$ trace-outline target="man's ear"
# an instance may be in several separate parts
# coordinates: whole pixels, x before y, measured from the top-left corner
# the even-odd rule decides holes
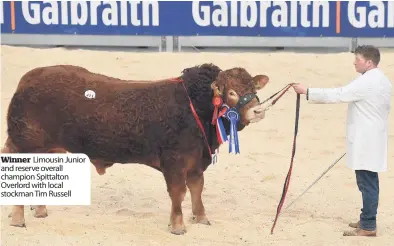
[[[255,86],[256,90],[259,90],[264,88],[265,86],[269,81],[269,77],[265,75],[256,75],[252,80]]]

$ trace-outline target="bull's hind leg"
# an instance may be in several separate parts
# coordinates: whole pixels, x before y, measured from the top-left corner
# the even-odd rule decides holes
[[[35,206],[30,206],[30,209],[33,210],[34,210],[34,212],[33,216],[36,218],[45,218],[48,216],[48,212],[46,206],[47,205],[33,205]],[[41,151],[39,152],[46,153],[67,153],[67,151],[65,149],[61,148],[52,148],[48,150]]]
[[[186,177],[185,172],[174,163],[174,166],[170,167],[163,171],[165,179],[167,186],[167,190],[171,199],[172,204],[171,209],[170,219],[171,233],[177,235],[181,235],[186,233],[186,228],[184,224],[182,209],[182,203],[184,199],[186,192],[186,186],[185,179]]]
[[[24,205],[14,205],[12,208],[12,212],[7,216],[11,218],[12,218],[10,224],[12,226],[21,227],[25,227],[24,209]],[[17,153],[18,151],[17,147],[13,144],[11,140],[8,138],[6,141],[5,146],[2,148],[1,153]]]
[[[202,194],[204,183],[204,176],[202,171],[196,170],[190,170],[187,174],[187,176],[186,183],[190,191],[192,204],[193,220],[197,223],[202,223],[200,224],[210,225],[210,223],[205,213],[205,209],[202,200]]]
[[[66,153],[66,150],[62,146],[56,145],[52,138],[48,134],[41,126],[39,122],[28,118],[26,115],[18,111],[13,111],[11,106],[9,113],[9,117],[13,118],[13,122],[9,121],[9,130],[8,128],[9,137],[7,141],[5,150],[9,150],[10,153]],[[17,205],[13,207],[11,215],[12,219],[11,224],[13,226],[25,226],[24,211],[24,206],[20,205]],[[34,217],[39,218],[43,218],[47,217],[47,210],[45,205],[40,205],[31,207],[34,212]],[[17,101],[22,99],[18,96],[13,99],[13,103],[17,105],[22,102]]]

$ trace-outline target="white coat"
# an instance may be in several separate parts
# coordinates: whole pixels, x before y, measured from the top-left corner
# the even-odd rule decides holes
[[[391,107],[392,83],[379,68],[374,68],[361,75],[357,78],[345,86],[338,88],[309,88],[307,94],[308,103],[321,103],[325,104],[332,103],[348,103],[346,134],[346,151],[347,167],[353,170],[366,170],[376,172],[383,172],[387,171],[388,140],[388,120],[389,112]]]

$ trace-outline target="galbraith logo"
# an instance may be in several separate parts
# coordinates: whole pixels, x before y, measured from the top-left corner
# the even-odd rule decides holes
[[[192,11],[194,20],[200,26],[208,26],[212,25],[218,27],[267,27],[267,23],[271,23],[273,27],[329,27],[330,25],[329,13],[330,9],[329,2],[325,2],[321,1],[312,3],[313,7],[313,16],[308,13],[308,6],[311,5],[311,1],[293,1],[289,4],[283,1],[277,1],[273,2],[269,1],[262,1],[258,2],[252,1],[239,2],[227,1],[222,2],[218,1],[214,2],[213,6],[202,5],[193,1]],[[300,23],[298,23],[298,15],[300,15]],[[308,18],[308,15],[312,16],[312,19]],[[267,13],[272,11],[271,16]],[[320,25],[320,21],[322,18],[322,25]],[[288,18],[289,12],[290,14],[290,18]]]
[[[44,24],[47,25],[93,25],[91,26],[100,25],[99,20],[106,26],[135,26],[159,26],[159,5],[158,1],[121,1],[120,3],[107,1],[90,1],[89,3],[86,1],[47,1],[44,3],[31,2],[27,1],[21,1],[21,7],[22,15],[25,21],[32,25]],[[10,1],[11,15],[11,23],[15,23],[15,1]],[[1,24],[4,24],[4,12],[1,10]],[[3,0],[0,4],[0,10],[4,9]],[[138,10],[142,7],[142,12]]]
[[[233,27],[267,27],[267,23],[271,23],[272,27],[303,27],[308,28],[313,27],[317,28],[326,27],[330,27],[330,11],[335,11],[337,32],[340,32],[341,18],[341,11],[345,11],[348,23],[357,28],[371,27],[372,28],[394,28],[394,2],[391,1],[387,2],[387,9],[383,1],[369,1],[369,7],[364,6],[359,4],[354,1],[349,1],[346,9],[342,9],[341,1],[335,1],[335,9],[331,8],[329,1],[292,1],[289,4],[283,1],[247,1],[243,2],[223,1],[215,1],[212,6],[204,5],[194,0],[192,10],[194,21],[200,26]],[[267,12],[271,12],[270,16]]]
[[[387,5],[387,9],[382,1],[369,1],[369,6],[374,8],[369,9],[369,12],[365,6],[359,6],[357,7],[355,2],[349,0],[348,7],[348,13],[349,23],[353,26],[357,28],[371,27],[372,28],[394,28],[394,1],[386,1]]]
[[[214,1],[209,3],[202,1],[191,1],[190,15],[195,24],[202,27],[243,27],[250,28],[271,26],[276,27],[328,28],[335,25],[337,33],[340,33],[341,26],[345,23],[356,28],[394,28],[394,1],[370,1],[366,2],[358,1],[349,1],[345,3],[338,1],[334,2],[324,1],[293,1],[289,2],[279,1]],[[4,6],[6,6],[11,18],[11,30],[16,30],[16,11],[20,11],[25,22],[31,25],[64,25],[97,26],[101,25],[110,26],[160,26],[160,14],[166,17],[167,13],[160,13],[158,1],[122,1],[118,3],[106,1],[49,1],[39,3],[28,1],[19,2],[21,9],[16,9],[16,1],[10,1],[7,6],[1,0],[0,5],[0,22],[4,25]],[[178,4],[175,2],[161,2],[160,4]]]

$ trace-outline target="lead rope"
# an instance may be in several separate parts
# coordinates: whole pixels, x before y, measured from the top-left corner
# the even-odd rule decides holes
[[[279,215],[285,200],[289,185],[292,171],[294,158],[296,150],[296,139],[298,132],[299,115],[300,105],[300,94],[297,93],[296,110],[295,124],[294,135],[292,153],[291,161],[289,170],[285,180],[281,198],[279,203],[277,207],[277,212],[275,218],[274,223],[271,229],[271,234],[273,234],[274,229]],[[283,91],[282,96],[284,93]]]
[[[293,84],[294,83],[291,83],[285,86],[285,87],[278,91],[274,94],[262,102],[261,101],[260,105],[263,104],[269,100],[273,98],[278,94],[281,92],[282,92],[279,96],[272,101],[270,105],[267,106],[264,110],[264,111],[268,111],[275,103],[276,105],[276,103],[289,89]]]

